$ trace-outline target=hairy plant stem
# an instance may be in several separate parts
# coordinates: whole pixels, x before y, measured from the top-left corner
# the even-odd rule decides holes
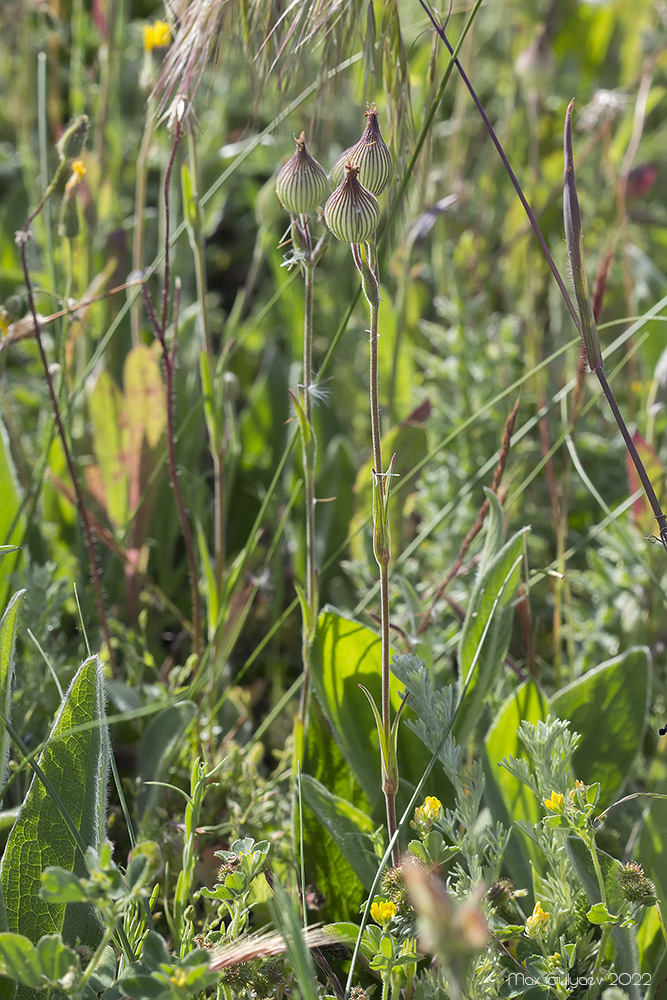
[[[299,393],[306,420],[305,433],[302,437],[302,452],[305,492],[306,547],[306,609],[304,613],[302,644],[303,685],[301,689],[297,720],[297,738],[295,743],[299,761],[305,749],[305,736],[307,729],[311,679],[311,653],[316,627],[318,611],[318,579],[315,546],[315,470],[316,445],[312,420],[312,404],[311,387],[313,382],[312,361],[313,319],[313,290],[314,266],[311,262],[311,255],[309,250],[303,264],[304,279],[303,383]],[[308,245],[310,241],[307,219],[301,216],[302,230],[307,235]]]
[[[295,250],[299,253],[304,282],[303,382],[299,387],[298,399],[293,397],[299,418],[302,444],[302,457],[304,476],[306,532],[306,574],[305,603],[303,607],[302,652],[303,680],[295,726],[294,769],[302,761],[305,748],[311,685],[311,653],[316,631],[319,608],[319,588],[315,538],[315,477],[316,443],[312,419],[313,353],[313,305],[314,271],[326,248],[328,240],[327,232],[313,245],[307,215],[292,216],[292,237]]]
[[[154,130],[155,100],[151,94],[147,99],[145,124],[136,164],[136,172],[133,240],[132,257],[132,272],[140,272],[143,267],[144,223],[144,216],[146,205],[148,162],[149,153]],[[137,346],[141,340],[141,299],[138,295],[134,300],[131,307],[131,329],[133,346]]]
[[[37,207],[28,217],[22,230],[17,236],[28,300],[28,306],[34,327],[34,332],[47,386],[52,409],[56,425],[76,499],[76,504],[83,529],[84,536],[96,598],[99,620],[107,647],[111,666],[115,668],[115,661],[102,590],[101,579],[97,561],[89,516],[79,482],[61,413],[52,376],[41,335],[41,327],[37,314],[32,284],[27,259],[27,244],[30,237],[29,229],[35,218],[39,215],[51,196],[67,165],[67,160],[61,160],[51,181],[39,202]],[[65,378],[64,370],[61,377]]]
[[[164,182],[165,235],[164,264],[161,316],[158,318],[145,285],[141,285],[144,301],[157,338],[161,346],[164,371],[167,420],[167,451],[169,474],[183,536],[190,581],[193,612],[193,651],[198,661],[201,653],[201,605],[193,536],[180,484],[175,448],[174,403],[174,378],[177,344],[178,289],[174,305],[172,345],[167,345],[167,328],[170,273],[170,203],[169,190],[172,172],[181,135],[180,122],[174,123],[174,137]]]
[[[398,784],[398,769],[392,753],[389,657],[390,650],[389,631],[389,599],[388,568],[390,557],[387,512],[387,498],[389,490],[389,474],[385,475],[382,462],[378,361],[379,325],[379,276],[376,246],[373,240],[365,243],[352,245],[353,258],[360,273],[363,291],[369,306],[369,392],[373,463],[373,489],[374,551],[380,574],[381,665],[382,785],[386,806],[388,836],[390,841],[397,829],[395,801]],[[400,864],[400,850],[397,840],[392,849],[392,864]]]
[[[191,195],[193,202],[188,214],[196,221],[196,226],[188,227],[194,259],[197,294],[199,303],[203,344],[202,348],[211,374],[215,373],[215,360],[206,304],[207,289],[203,231],[201,225],[199,181],[200,173],[197,147],[193,133],[188,131],[188,150],[193,188]],[[226,507],[225,462],[226,445],[225,434],[214,414],[214,419],[208,427],[210,451],[214,474],[214,520],[215,576],[218,604],[220,600],[226,560]],[[211,408],[215,406],[215,401],[211,399]]]

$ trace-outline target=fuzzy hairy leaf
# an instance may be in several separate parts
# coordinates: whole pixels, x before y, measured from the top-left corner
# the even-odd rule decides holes
[[[41,773],[50,786],[48,791],[41,777],[35,774],[8,840],[0,868],[0,881],[5,897],[9,928],[35,942],[45,934],[61,933],[67,942],[74,943],[77,939],[94,944],[101,931],[93,910],[83,906],[50,905],[40,898],[41,872],[48,866],[59,866],[84,876],[86,872],[84,861],[70,828],[63,816],[63,810],[79,833],[83,845],[97,847],[104,833],[106,814],[106,793],[109,745],[105,716],[104,677],[99,657],[94,656],[84,661],[71,682],[38,763]]]

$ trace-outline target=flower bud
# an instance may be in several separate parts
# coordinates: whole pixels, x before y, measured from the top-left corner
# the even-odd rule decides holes
[[[380,209],[376,197],[361,184],[358,178],[359,167],[349,162],[346,167],[346,175],[341,185],[335,190],[326,203],[324,211],[326,224],[336,238],[352,244],[367,241],[376,231],[380,218]]]
[[[293,156],[279,171],[276,181],[276,192],[281,205],[293,214],[307,214],[316,208],[324,196],[327,185],[326,173],[321,166],[309,153],[305,141],[305,133],[302,132],[296,143],[297,149]]]
[[[331,170],[331,184],[336,186],[342,182],[346,162],[351,162],[359,167],[359,180],[366,189],[377,196],[385,189],[393,174],[393,161],[391,153],[382,136],[375,105],[372,105],[366,114],[367,124],[359,142],[337,158]]]
[[[351,146],[344,150],[337,158],[332,165],[329,177],[330,183],[332,190],[336,189],[343,182],[345,175],[345,166],[350,160],[351,155],[355,147]]]
[[[656,904],[656,888],[653,882],[645,875],[641,865],[633,861],[620,865],[616,872],[619,887],[624,898],[633,905],[651,906]]]
[[[80,115],[73,121],[63,133],[56,145],[57,150],[60,161],[63,162],[68,159],[78,157],[85,147],[89,128],[89,119],[87,115]]]

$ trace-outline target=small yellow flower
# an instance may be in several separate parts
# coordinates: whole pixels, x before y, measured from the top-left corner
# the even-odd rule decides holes
[[[547,809],[559,813],[564,812],[564,799],[563,795],[557,792],[553,791],[550,798],[545,800],[544,804]]]
[[[434,796],[427,796],[424,801],[423,805],[416,808],[413,821],[410,824],[423,835],[430,831],[434,823],[439,817],[442,807],[440,800]]]
[[[371,919],[384,928],[395,915],[397,911],[396,905],[390,901],[377,901],[372,903],[370,911]]]
[[[547,930],[550,918],[549,913],[543,910],[540,900],[535,905],[532,915],[526,920],[525,931],[528,937],[534,938],[543,935]]]
[[[157,19],[153,24],[145,25],[143,30],[144,38],[144,47],[145,51],[150,52],[157,48],[164,48],[168,46],[171,38],[171,30],[168,23]]]
[[[65,192],[69,196],[73,190],[80,184],[87,171],[83,161],[79,159],[76,159],[72,161],[71,167],[72,173],[66,184]]]

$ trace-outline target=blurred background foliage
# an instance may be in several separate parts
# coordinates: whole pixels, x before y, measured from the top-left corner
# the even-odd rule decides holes
[[[382,208],[392,205],[449,59],[420,5],[412,0],[319,0],[306,4],[196,0],[165,10],[144,0],[5,0],[0,18],[0,295],[5,339],[0,350],[0,541],[22,545],[0,565],[1,600],[20,584],[28,589],[30,627],[63,682],[83,653],[73,581],[93,649],[99,641],[90,573],[34,338],[10,336],[27,311],[25,284],[14,239],[56,166],[54,144],[73,115],[89,114],[91,128],[80,195],[81,233],[73,242],[57,235],[57,199],[35,222],[28,258],[42,316],[122,284],[131,272],[138,164],[145,144],[144,262],[148,266],[164,244],[163,186],[171,145],[163,115],[179,93],[194,98],[208,291],[206,300],[226,435],[227,595],[222,632],[193,681],[206,698],[207,737],[245,739],[300,673],[300,622],[293,581],[303,576],[303,506],[298,448],[284,455],[294,433],[288,391],[299,383],[303,298],[298,272],[285,266],[287,218],[274,198],[275,173],[293,150],[292,136],[306,130],[310,149],[325,168],[361,134],[367,102],[375,101],[397,171]],[[520,393],[519,410],[501,492],[510,529],[530,524],[520,610],[510,650],[511,665],[554,690],[637,642],[654,652],[655,716],[663,722],[665,553],[645,541],[652,527],[627,469],[623,445],[594,381],[578,379],[579,341],[518,201],[461,80],[453,73],[438,106],[424,147],[381,246],[381,396],[384,432],[397,453],[391,612],[397,648],[414,648],[443,680],[457,675],[453,647],[474,575],[476,546],[436,602],[430,627],[418,634],[420,623],[475,521],[496,465],[506,419]],[[566,270],[561,208],[563,120],[567,103],[575,96],[575,153],[590,283],[600,294],[600,327],[614,389],[626,417],[643,440],[659,486],[667,459],[664,306],[617,346],[614,340],[667,294],[666,129],[667,5],[658,1],[494,0],[481,6],[460,55],[561,269]],[[44,325],[44,340],[95,530],[118,670],[110,690],[120,711],[138,708],[190,680],[190,596],[182,541],[166,471],[159,357],[144,313],[138,344],[132,337],[130,288]],[[317,485],[321,599],[372,623],[377,604],[368,526],[370,508],[366,317],[348,247],[332,243],[315,275]],[[199,306],[176,169],[172,185],[172,271],[181,281],[176,384],[176,452],[187,506],[199,539],[213,538],[212,474],[199,369]],[[20,728],[40,740],[58,696],[37,646],[24,635],[16,701]],[[199,34],[147,52],[143,28],[165,15],[199,27]],[[269,749],[283,746],[288,726],[279,717],[265,736]],[[469,9],[456,2],[446,26],[455,41]],[[135,753],[143,726],[139,720],[122,730],[130,753]],[[489,704],[492,712],[517,681],[510,669]],[[161,292],[160,262],[147,281],[155,301]],[[119,426],[134,444],[116,440]]]

